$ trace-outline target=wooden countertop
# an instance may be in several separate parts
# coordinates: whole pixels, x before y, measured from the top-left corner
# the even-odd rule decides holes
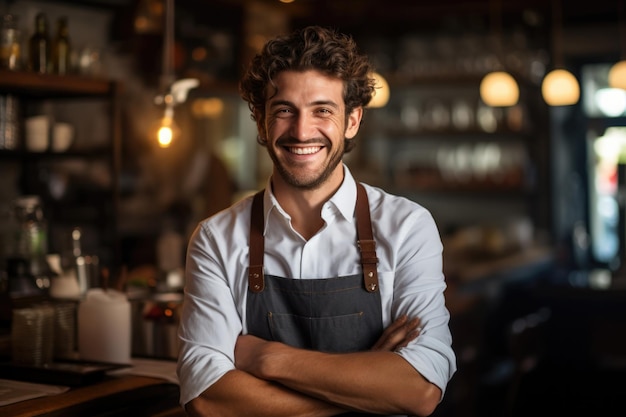
[[[94,417],[108,415],[175,416],[186,416],[178,404],[179,387],[175,384],[158,378],[130,375],[108,377],[101,382],[86,386],[71,389],[61,394],[32,399],[0,407],[0,415],[15,417],[50,417],[54,416],[73,417]]]

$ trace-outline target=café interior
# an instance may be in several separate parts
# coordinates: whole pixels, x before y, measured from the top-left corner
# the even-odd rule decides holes
[[[418,202],[431,212],[441,233],[448,310],[458,368],[433,416],[624,416],[626,383],[626,2],[622,0],[439,0],[435,2],[406,0],[0,0],[2,40],[0,75],[0,416],[182,416],[175,373],[178,317],[182,301],[186,241],[199,221],[266,185],[272,162],[256,141],[256,128],[236,85],[246,63],[268,38],[311,24],[335,27],[352,35],[375,66],[378,90],[365,113],[356,149],[343,158],[357,179]],[[54,323],[52,334],[22,334],[17,327],[23,311],[46,310]],[[52,54],[38,71],[33,51],[43,15]],[[121,303],[129,314],[119,317],[102,309]],[[99,305],[104,288],[124,296]]]

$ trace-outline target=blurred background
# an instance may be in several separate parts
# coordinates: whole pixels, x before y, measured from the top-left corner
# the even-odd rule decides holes
[[[174,331],[181,293],[185,243],[198,221],[265,185],[272,163],[256,142],[256,131],[246,104],[238,96],[237,81],[251,56],[270,38],[310,24],[329,25],[352,35],[383,78],[376,103],[367,109],[356,149],[345,158],[357,179],[415,200],[431,211],[443,237],[448,303],[459,368],[436,415],[615,415],[623,415],[626,365],[625,229],[626,93],[626,14],[624,0],[446,0],[432,1],[388,0],[78,0],[0,1],[2,40],[0,75],[0,272],[3,327],[8,333],[10,310],[35,297],[50,296],[55,278],[75,269],[83,290],[105,284],[126,291],[134,301],[133,354],[175,359]],[[547,81],[554,70],[567,70],[569,78],[550,88]],[[487,74],[506,75],[495,87],[487,87]],[[158,128],[167,126],[171,142],[159,142]],[[58,255],[59,269],[50,272],[49,255]],[[28,227],[30,250],[19,242]],[[33,232],[41,237],[33,249]]]

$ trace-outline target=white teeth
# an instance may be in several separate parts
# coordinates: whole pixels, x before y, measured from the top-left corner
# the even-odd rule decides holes
[[[308,154],[312,154],[317,152],[322,148],[320,147],[309,147],[305,148],[289,148],[292,153],[303,155]]]

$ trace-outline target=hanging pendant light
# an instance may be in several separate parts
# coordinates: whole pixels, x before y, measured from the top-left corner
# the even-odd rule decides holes
[[[160,81],[160,89],[166,93],[155,97],[155,104],[160,105],[164,105],[164,116],[157,120],[156,126],[151,131],[151,136],[155,137],[160,148],[167,148],[180,136],[181,131],[174,118],[174,106],[185,102],[189,90],[198,86],[200,82],[196,79],[183,79],[175,81],[173,64],[174,60],[174,0],[165,0],[165,19],[163,45],[163,70]]]
[[[563,106],[576,104],[578,102],[580,94],[580,90],[578,82],[574,75],[565,69],[555,69],[548,73],[544,79],[542,85],[542,95],[547,104],[554,106]]]
[[[559,0],[552,0],[552,6],[553,22],[552,29],[554,69],[545,76],[541,88],[543,97],[546,103],[551,106],[563,106],[576,104],[580,97],[580,88],[577,78],[571,73],[563,68],[561,43],[562,32],[561,5]]]
[[[516,105],[519,100],[519,87],[513,76],[503,70],[499,70],[487,74],[481,81],[480,86],[480,96],[483,102],[489,106],[494,107],[508,107]],[[497,54],[500,62],[502,53],[501,36],[501,4],[500,0],[491,0],[491,7],[492,16],[491,17],[494,35],[496,42]]]
[[[608,83],[610,88],[618,88],[626,90],[626,15],[625,6],[623,1],[618,1],[619,9],[619,21],[618,25],[621,50],[621,60],[612,66],[608,75]]]
[[[516,81],[509,73],[502,71],[496,71],[488,74],[482,79],[480,86],[480,95],[484,103],[493,107],[501,107],[514,106],[519,101],[519,88]]]

